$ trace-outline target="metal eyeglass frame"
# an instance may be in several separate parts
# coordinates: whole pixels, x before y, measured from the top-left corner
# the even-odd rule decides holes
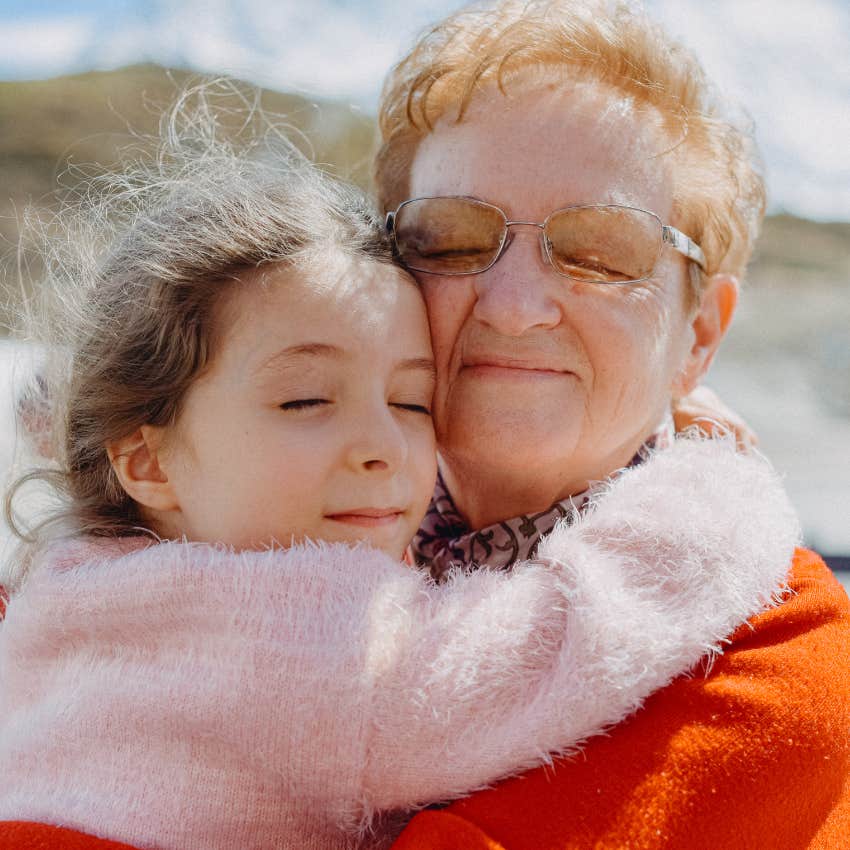
[[[470,196],[424,196],[409,199],[401,203],[394,211],[387,212],[385,222],[386,230],[392,241],[395,252],[399,254],[395,230],[395,220],[401,210],[407,205],[418,201],[455,199],[468,201],[498,211],[504,222],[504,230],[499,248],[491,262],[481,269],[467,272],[437,272],[403,263],[407,268],[429,274],[438,274],[446,276],[463,276],[483,273],[492,267],[502,256],[510,243],[508,239],[508,231],[511,226],[527,226],[536,227],[543,231],[542,236],[547,258],[554,271],[558,274],[567,278],[588,282],[583,278],[575,277],[559,270],[553,261],[550,241],[545,236],[545,229],[551,218],[559,213],[569,210],[595,208],[634,210],[651,216],[657,221],[661,231],[661,243],[658,254],[649,273],[641,278],[625,281],[604,282],[600,281],[589,281],[606,285],[627,285],[640,282],[651,278],[664,245],[668,245],[694,263],[704,272],[706,271],[706,259],[699,245],[692,239],[675,227],[663,223],[659,216],[652,212],[641,208],[619,204],[584,204],[562,207],[550,213],[542,223],[522,220],[510,220],[502,209],[495,205]]]

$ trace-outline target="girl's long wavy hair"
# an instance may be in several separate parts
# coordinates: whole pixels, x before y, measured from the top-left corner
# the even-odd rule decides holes
[[[287,138],[276,118],[247,109],[239,142],[222,137],[220,113],[213,104],[221,89],[237,91],[232,83],[206,83],[184,91],[162,120],[160,136],[134,143],[131,155],[118,170],[86,179],[50,217],[28,222],[37,234],[46,271],[35,299],[23,310],[25,336],[42,344],[48,355],[31,398],[41,407],[42,446],[48,437],[52,464],[27,472],[9,487],[5,504],[7,522],[24,544],[15,555],[10,584],[20,580],[35,547],[60,534],[124,535],[143,525],[139,510],[120,485],[107,456],[106,445],[132,433],[143,424],[164,425],[175,423],[188,388],[209,363],[216,346],[216,308],[244,273],[270,263],[304,266],[305,272],[329,250],[390,264],[391,250],[370,201],[358,189],[329,177],[307,160]],[[58,507],[26,529],[14,507],[23,484],[38,479],[60,497]]]

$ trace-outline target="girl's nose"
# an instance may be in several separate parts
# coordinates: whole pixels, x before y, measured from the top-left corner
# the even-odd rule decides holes
[[[389,407],[385,403],[380,407],[376,407],[360,426],[356,439],[351,442],[349,450],[349,463],[359,471],[390,474],[399,470],[406,460],[408,447],[404,433]]]

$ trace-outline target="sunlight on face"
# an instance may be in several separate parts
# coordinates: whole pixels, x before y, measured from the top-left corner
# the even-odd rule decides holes
[[[399,558],[427,509],[436,473],[435,446],[430,411],[434,380],[432,357],[424,304],[414,283],[393,266],[331,253],[304,269],[272,267],[243,280],[221,312],[225,330],[210,369],[191,388],[167,449],[168,474],[178,495],[181,531],[191,540],[222,542],[241,548],[260,548],[275,541],[284,546],[307,539],[340,542],[365,541]]]
[[[537,227],[515,227],[503,257],[484,273],[458,277],[418,274],[429,312],[438,378],[434,412],[444,470],[453,493],[473,474],[513,475],[517,481],[529,483],[524,494],[514,486],[501,488],[517,496],[517,504],[500,505],[487,522],[532,509],[541,510],[627,463],[668,410],[692,338],[685,310],[686,262],[674,252],[665,250],[651,279],[622,287],[572,281],[555,273],[546,258]],[[476,95],[461,122],[444,121],[422,140],[412,165],[410,197],[465,195],[497,205],[513,220],[541,222],[553,211],[570,205],[612,203],[645,208],[669,222],[672,210],[672,178],[658,154],[668,144],[652,114],[634,110],[614,91],[592,84],[519,89],[511,97],[489,89]]]

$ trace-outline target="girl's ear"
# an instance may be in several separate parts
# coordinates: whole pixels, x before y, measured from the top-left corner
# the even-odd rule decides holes
[[[107,451],[110,462],[122,486],[128,495],[139,504],[155,511],[164,512],[179,510],[179,506],[174,489],[163,467],[164,442],[165,428],[144,425],[132,434],[107,446]]]
[[[673,389],[674,398],[681,398],[693,391],[707,371],[730,324],[736,308],[739,288],[738,280],[733,276],[725,274],[715,274],[708,282],[701,295],[700,304],[691,321],[691,348],[686,357],[685,363],[676,378]]]

